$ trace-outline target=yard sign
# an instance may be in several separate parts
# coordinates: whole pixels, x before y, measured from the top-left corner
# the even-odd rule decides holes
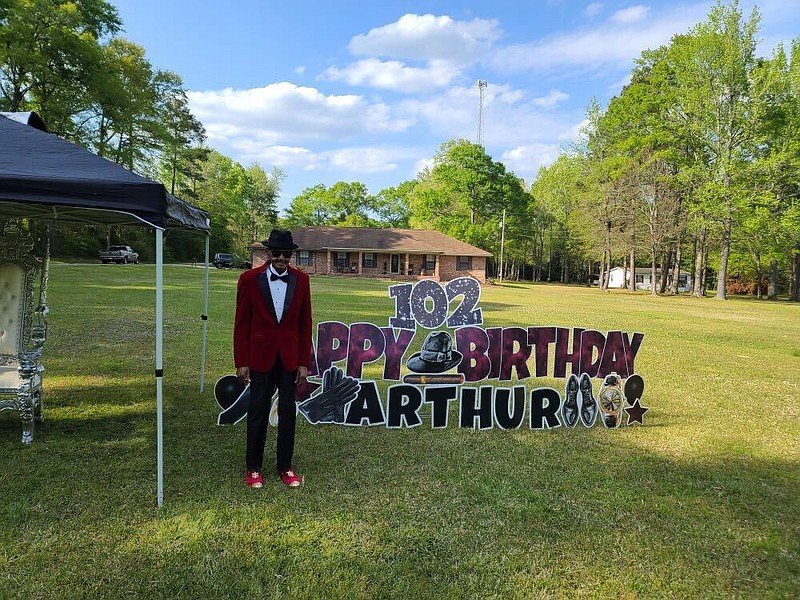
[[[644,337],[643,333],[544,326],[485,327],[480,301],[481,285],[473,278],[457,278],[443,285],[431,279],[389,286],[388,295],[395,300],[395,309],[386,326],[364,322],[348,324],[335,321],[319,322],[309,373],[311,379],[298,390],[299,411],[312,424],[362,425],[407,428],[422,425],[422,411],[429,411],[432,428],[448,428],[451,403],[458,404],[458,426],[481,430],[520,428],[524,423],[536,430],[578,425],[591,428],[598,421],[609,428],[643,422],[644,408],[640,403],[645,381],[635,373],[635,361]],[[246,413],[247,390],[232,393],[237,397],[231,402],[218,401],[223,410],[218,423],[239,422]],[[382,379],[390,383],[382,398],[375,379],[363,379],[364,366],[382,360]],[[549,387],[526,388],[527,379],[549,377],[566,380],[563,391]],[[408,350],[417,339],[424,339],[420,350],[409,354]],[[595,390],[594,379],[600,380],[599,388]]]

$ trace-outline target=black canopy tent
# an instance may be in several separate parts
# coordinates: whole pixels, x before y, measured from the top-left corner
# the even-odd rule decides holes
[[[156,277],[156,356],[157,446],[158,476],[157,505],[163,505],[163,231],[168,228],[186,228],[206,235],[202,354],[201,359],[201,391],[204,377],[208,303],[208,274],[210,221],[208,213],[169,194],[163,185],[135,174],[120,166],[47,132],[43,122],[35,113],[0,113],[0,219],[42,219],[96,224],[141,225],[153,227],[155,231]]]
[[[9,113],[0,113],[5,118],[0,120],[0,215],[6,218],[41,218],[67,220],[87,223],[147,225],[163,229],[173,227],[188,228],[203,232],[210,231],[209,214],[169,194],[163,185],[135,174],[116,164],[36,127],[42,121],[33,113],[21,113],[30,126],[8,117]]]

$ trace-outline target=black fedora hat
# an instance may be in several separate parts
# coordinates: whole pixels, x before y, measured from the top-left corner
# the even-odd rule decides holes
[[[442,373],[452,368],[460,363],[463,357],[461,353],[452,349],[452,339],[449,333],[445,331],[433,331],[426,337],[421,351],[414,354],[408,359],[407,365],[410,370],[419,373]]]
[[[268,248],[283,249],[290,249],[292,250],[298,248],[298,245],[294,244],[291,232],[287,230],[272,229],[268,240],[262,241],[262,244]]]

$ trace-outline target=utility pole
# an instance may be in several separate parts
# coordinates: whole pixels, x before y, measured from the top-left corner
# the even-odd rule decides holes
[[[504,207],[503,211],[501,225],[501,238],[500,259],[499,282],[502,286],[503,276],[503,265],[504,243],[505,224],[506,216],[506,210]]]

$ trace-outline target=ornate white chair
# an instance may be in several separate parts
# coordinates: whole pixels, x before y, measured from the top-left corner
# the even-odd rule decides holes
[[[46,297],[48,257],[44,258],[44,268],[39,283],[39,304],[34,308],[34,291],[36,287],[36,279],[42,266],[37,258],[32,255],[33,237],[13,224],[0,222],[0,411],[11,410],[19,412],[22,423],[22,443],[31,444],[34,436],[34,423],[43,420],[42,383],[44,367],[41,363],[42,350],[47,334],[47,316]]]

